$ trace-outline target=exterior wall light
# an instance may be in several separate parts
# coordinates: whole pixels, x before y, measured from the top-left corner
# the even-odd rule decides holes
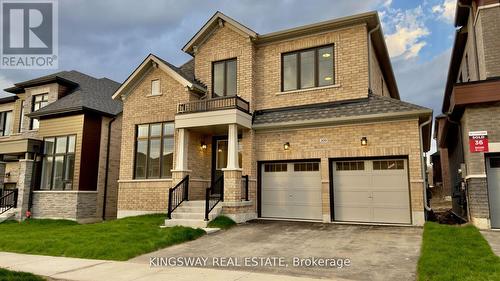
[[[201,145],[200,146],[202,150],[206,150],[207,148],[207,144],[205,142],[201,142]]]
[[[361,140],[361,146],[367,146],[368,142],[367,138],[366,137],[362,137]]]
[[[291,143],[287,142],[286,143],[285,142],[283,146],[284,150],[289,150],[290,148],[290,144]]]

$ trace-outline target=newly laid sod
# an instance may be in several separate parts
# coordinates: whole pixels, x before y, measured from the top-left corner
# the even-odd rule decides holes
[[[436,280],[443,281],[449,280],[453,281],[468,280],[472,281],[489,280],[500,280],[500,258],[493,253],[488,243],[474,226],[454,226],[442,225],[431,222],[427,222],[424,228],[423,241],[421,255],[418,264],[418,276],[420,281]]]
[[[228,229],[236,225],[236,221],[235,223],[231,218],[224,216],[219,216],[215,218],[215,219],[208,223],[208,227],[213,228]]]
[[[0,268],[0,281],[42,281],[46,280],[38,276],[34,275],[30,273],[11,271]]]
[[[22,223],[12,221],[0,223],[0,251],[57,256],[112,260],[124,260],[172,245],[195,239],[205,234],[204,230],[183,227],[162,228],[158,227],[164,222],[165,215],[145,215],[100,223],[83,225],[75,222],[63,220],[29,220]]]

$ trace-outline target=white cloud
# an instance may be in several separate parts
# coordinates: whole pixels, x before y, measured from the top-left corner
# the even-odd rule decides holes
[[[0,76],[0,98],[11,95],[3,91],[3,89],[10,87],[13,85],[13,82],[6,78],[5,76],[1,75]]]
[[[432,11],[437,17],[439,19],[448,23],[452,23],[454,21],[456,5],[456,1],[454,0],[444,0],[442,4],[436,5],[432,7]]]
[[[430,33],[425,24],[425,18],[422,7],[420,6],[408,10],[394,9],[389,7],[384,11],[382,21],[384,28],[389,31],[386,37],[386,41],[389,53],[392,58],[397,58],[401,57],[405,59],[409,59],[418,56],[419,52],[427,43],[425,40]]]

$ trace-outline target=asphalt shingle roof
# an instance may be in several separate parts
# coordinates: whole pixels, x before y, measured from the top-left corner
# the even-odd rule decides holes
[[[206,88],[206,86],[202,82],[195,78],[195,73],[194,69],[195,67],[195,63],[194,59],[191,59],[179,67],[176,66],[157,56],[154,56],[157,58],[167,65],[172,69],[183,77],[187,80],[194,84],[196,84],[202,88]]]
[[[31,116],[43,116],[63,112],[69,112],[79,110],[90,110],[109,115],[118,115],[122,110],[122,105],[121,101],[112,99],[112,96],[121,84],[107,78],[96,78],[77,71],[71,71],[63,71],[35,79],[36,80],[51,78],[61,78],[75,83],[77,86],[64,96],[56,101],[32,113]],[[27,81],[20,84],[29,82]]]
[[[359,99],[337,102],[317,104],[293,107],[256,111],[253,122],[256,125],[260,124],[281,123],[299,121],[313,120],[367,115],[386,113],[392,113],[414,111],[431,111],[430,109],[391,98],[373,95],[369,95],[368,98]]]

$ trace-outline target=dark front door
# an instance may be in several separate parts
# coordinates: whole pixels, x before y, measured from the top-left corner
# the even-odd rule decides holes
[[[212,183],[213,183],[223,175],[222,169],[227,167],[227,161],[228,145],[227,136],[214,136],[212,143],[212,175],[211,179]]]

